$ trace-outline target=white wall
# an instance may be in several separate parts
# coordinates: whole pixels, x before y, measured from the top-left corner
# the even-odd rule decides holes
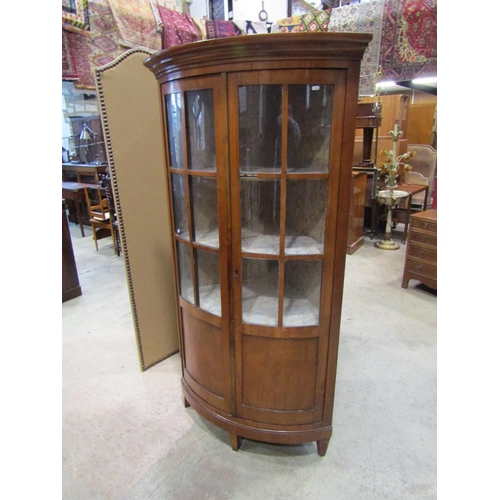
[[[240,20],[259,21],[259,13],[262,9],[262,0],[233,0],[233,19]],[[287,0],[264,0],[264,7],[268,15],[268,21],[273,22],[287,17]],[[201,19],[203,16],[208,15],[208,0],[194,0],[190,7],[190,15],[195,18]],[[226,19],[227,17],[227,0],[225,2]]]
[[[233,0],[233,9],[234,15],[233,19],[240,20],[259,21],[259,13],[262,9],[262,0]],[[287,17],[287,0],[264,0],[264,9],[268,15],[267,22],[273,22]]]
[[[208,0],[193,0],[192,4],[190,6],[190,16],[197,19],[203,19],[204,15],[208,17]]]

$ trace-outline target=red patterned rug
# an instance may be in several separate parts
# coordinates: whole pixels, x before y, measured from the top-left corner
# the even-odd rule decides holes
[[[437,75],[437,0],[385,0],[380,56],[380,64],[382,68],[382,80],[407,80],[420,77]]]
[[[192,18],[186,14],[169,9],[160,5],[157,6],[163,27],[162,48],[165,49],[170,47],[200,40],[202,37],[197,26]]]
[[[235,23],[229,20],[207,20],[206,25],[207,39],[222,38],[227,37],[238,36],[242,35],[242,33]]]
[[[75,81],[75,87],[86,89],[95,89],[95,84],[91,66],[89,61],[90,51],[88,45],[88,37],[78,33],[68,32],[68,37],[70,38],[74,51],[74,60],[78,78]]]
[[[62,80],[75,80],[78,78],[78,74],[75,61],[74,49],[71,37],[69,32],[63,29],[62,32]]]

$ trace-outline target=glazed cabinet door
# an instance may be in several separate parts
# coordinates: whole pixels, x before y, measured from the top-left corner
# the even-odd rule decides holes
[[[271,425],[287,426],[317,424],[323,421],[324,398],[331,314],[340,313],[331,307],[332,297],[340,158],[345,100],[345,71],[306,70],[248,72],[229,75],[227,101],[238,104],[229,108],[232,233],[232,265],[231,276],[235,343],[236,411],[238,417]]]
[[[220,77],[205,77],[164,84],[162,90],[165,111],[169,184],[175,243],[175,261],[180,310],[181,347],[183,368],[183,383],[208,405],[227,412],[231,410],[231,386],[228,295],[228,283],[227,266],[229,237],[227,220],[228,209],[225,196],[227,180],[227,163],[225,149],[226,122],[224,86]]]

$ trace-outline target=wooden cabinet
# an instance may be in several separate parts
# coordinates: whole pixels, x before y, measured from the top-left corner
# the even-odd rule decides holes
[[[318,441],[318,454],[324,455],[332,432],[333,403],[349,213],[354,136],[360,60],[372,35],[336,33],[302,33],[259,35],[214,40],[175,47],[151,56],[145,63],[159,79],[166,133],[165,137],[181,333],[182,383],[185,400],[208,420],[229,432],[234,450],[244,438],[284,444]]]
[[[433,289],[437,289],[437,210],[432,209],[412,215],[410,219],[410,235],[408,240],[404,273],[402,283],[402,288],[407,288],[410,279],[418,280]]]
[[[65,302],[81,295],[82,293],[73,249],[66,211],[66,205],[64,201],[62,203],[62,302]]]
[[[393,142],[392,137],[388,133],[394,129],[396,121],[403,134],[398,140],[396,154],[399,155],[407,151],[407,146],[408,142],[407,137],[408,109],[410,99],[408,95],[400,94],[380,96],[380,104],[382,111],[378,129],[378,136],[376,150],[374,155],[376,164],[383,162],[383,155],[380,154],[381,150],[392,150],[393,146]],[[354,152],[354,161],[356,165],[365,159],[363,153],[366,141],[364,139],[365,132],[359,128],[356,131],[356,138]],[[360,106],[369,103],[374,104],[379,98],[363,96],[360,101]]]

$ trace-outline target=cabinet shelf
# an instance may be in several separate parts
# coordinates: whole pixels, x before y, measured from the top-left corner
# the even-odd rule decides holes
[[[278,326],[278,321],[279,301],[277,293],[274,296],[271,291],[276,290],[276,281],[270,278],[265,278],[245,282],[242,287],[242,318],[244,323],[269,326]],[[319,323],[319,308],[313,305],[310,301],[303,297],[302,293],[294,289],[288,289],[289,297],[284,297],[283,306],[283,327],[317,326]]]
[[[279,255],[280,241],[280,235],[263,234],[246,230],[242,235],[242,239],[241,248],[243,253],[252,254]],[[324,245],[310,237],[302,234],[285,235],[285,255],[323,255]]]
[[[209,313],[220,317],[222,308],[221,307],[221,289],[220,284],[216,284],[212,285],[207,285],[199,287],[199,308]],[[192,287],[186,290],[188,296],[194,296]]]
[[[215,249],[219,249],[219,233],[217,229],[213,229],[211,230],[198,230],[195,234],[194,243],[203,246]],[[187,242],[189,242],[189,232],[184,232],[176,235],[181,238]]]

